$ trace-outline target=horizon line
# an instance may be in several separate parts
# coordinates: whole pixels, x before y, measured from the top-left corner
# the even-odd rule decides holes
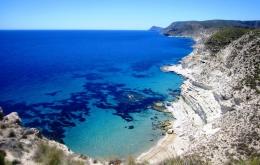
[[[71,30],[75,31],[77,30],[80,31],[95,31],[93,30],[100,31],[145,31],[150,29],[0,29],[0,31],[29,31],[27,30],[36,31],[49,31],[47,30],[52,31],[71,31],[69,30],[73,31]]]

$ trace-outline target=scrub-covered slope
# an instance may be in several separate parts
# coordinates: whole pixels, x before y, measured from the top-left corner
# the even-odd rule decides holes
[[[167,66],[162,69],[166,71],[173,71],[182,74],[188,78],[181,87],[181,98],[177,103],[173,103],[168,108],[177,118],[174,130],[177,135],[175,147],[176,155],[198,155],[214,164],[222,164],[233,159],[248,159],[252,157],[259,157],[260,143],[260,52],[260,29],[253,30],[245,29],[234,29],[230,31],[230,28],[221,29],[217,28],[213,35],[207,31],[201,32],[199,29],[200,37],[196,34],[196,30],[187,36],[195,38],[198,37],[198,41],[193,52],[189,56],[185,57],[179,66]],[[221,43],[221,37],[229,38],[228,42]],[[228,37],[226,31],[228,31],[232,33]]]

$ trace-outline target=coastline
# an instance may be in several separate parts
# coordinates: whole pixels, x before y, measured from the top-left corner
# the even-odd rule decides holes
[[[176,119],[172,123],[173,134],[166,133],[166,137],[160,139],[156,145],[152,147],[146,152],[143,153],[135,159],[139,162],[143,162],[147,161],[151,164],[157,164],[163,161],[168,159],[173,158],[182,154],[189,149],[189,144],[186,137],[183,137],[185,129],[190,130],[195,129],[196,130],[204,125],[204,122],[199,115],[194,112],[191,107],[186,104],[181,96],[178,101],[172,102],[168,102],[168,106],[166,106],[166,111],[171,113]],[[180,64],[165,66],[160,67],[161,71],[166,72],[173,72],[185,78],[182,85],[190,81],[195,81],[195,77],[191,74],[195,71],[192,69],[186,68],[184,62],[183,64],[183,59],[198,53],[198,50],[205,46],[202,42],[203,35],[199,36],[167,36],[170,37],[174,37],[191,38],[195,43],[192,45],[193,51],[189,54],[183,57]],[[192,128],[187,128],[191,125],[196,127]],[[192,118],[192,122],[188,121]],[[183,89],[180,91],[183,92]]]
[[[185,142],[184,142],[176,129],[181,128],[182,123],[186,120],[185,119],[180,112],[181,111],[180,107],[181,103],[181,97],[178,101],[174,102],[169,102],[167,103],[171,106],[165,106],[167,111],[171,113],[176,120],[172,121],[172,129],[174,130],[173,134],[170,134],[166,133],[165,137],[164,137],[158,141],[156,145],[152,147],[146,152],[142,153],[141,155],[136,158],[137,162],[143,162],[148,161],[150,165],[151,164],[157,164],[171,158],[173,158],[177,156],[182,154],[185,146]],[[181,62],[180,64],[168,66],[164,66],[160,67],[161,71],[166,72],[173,72],[176,74],[180,75],[186,79],[182,82],[184,83],[189,79],[193,80],[195,79],[192,75],[192,70],[188,69],[184,69]],[[191,114],[190,116],[197,119],[196,123],[197,122],[200,126],[203,123],[197,115]],[[192,52],[186,56],[184,58],[195,52],[195,46],[197,42],[193,45],[194,48]],[[179,131],[182,132],[182,130]],[[171,36],[174,37],[176,36]]]
[[[245,35],[219,50],[217,54],[213,55],[205,47],[204,43],[208,37],[212,35],[211,31],[199,34],[195,44],[193,52],[183,58],[181,64],[172,66],[164,66],[160,69],[165,72],[174,72],[186,78],[181,87],[180,99],[176,102],[168,102],[166,108],[176,119],[173,126],[174,138],[167,144],[168,140],[163,141],[161,146],[152,148],[141,160],[146,161],[152,164],[158,164],[169,158],[168,153],[173,157],[178,156],[182,157],[197,156],[204,161],[214,164],[224,164],[232,159],[237,160],[244,160],[248,159],[248,155],[259,154],[260,145],[259,140],[260,136],[259,127],[259,111],[260,101],[259,92],[259,85],[253,88],[244,81],[249,75],[253,76],[255,73],[251,73],[252,69],[250,64],[255,61],[259,61],[259,54],[260,48],[256,46],[259,41],[259,31],[255,30]],[[241,148],[241,144],[244,146],[252,146],[251,151],[246,148]],[[255,52],[254,56],[245,56],[245,54],[251,54]],[[249,141],[244,141],[245,138],[253,139]],[[255,68],[260,67],[255,64]]]
[[[149,163],[152,164],[156,164],[156,163],[164,161],[166,159],[171,158],[175,156],[174,149],[171,145],[174,140],[175,136],[174,134],[166,134],[165,137],[159,140],[156,146],[152,147],[148,152],[142,153],[138,158],[137,156],[137,161],[140,162],[144,162],[149,160]]]
[[[248,35],[241,38],[222,49],[215,55],[208,56],[207,50],[198,48],[203,42],[197,42],[193,47],[193,51],[182,59],[182,63],[177,65],[161,66],[162,72],[173,72],[185,78],[180,88],[181,92],[178,101],[165,101],[166,110],[174,116],[177,120],[170,120],[173,134],[166,134],[153,142],[148,150],[137,157],[137,162],[144,164],[159,164],[170,158],[178,157],[198,156],[203,161],[212,162],[209,164],[224,164],[231,160],[241,160],[260,155],[260,125],[259,127],[260,120],[259,116],[260,112],[260,88],[259,83],[255,90],[247,84],[242,83],[243,78],[247,78],[247,74],[251,75],[251,71],[256,67],[251,65],[252,61],[257,61],[259,65],[255,66],[260,69],[260,49],[259,44],[260,38],[260,32],[258,29],[258,38],[251,39],[256,35]],[[2,145],[3,151],[6,150],[10,160],[25,162],[29,165],[28,161],[32,161],[33,155],[29,156],[36,148],[36,142],[44,141],[47,144],[61,150],[70,158],[81,161],[87,164],[96,164],[98,160],[82,155],[76,155],[66,146],[57,142],[42,137],[38,129],[33,128],[26,130],[21,124],[21,120],[18,115],[14,113],[4,116],[0,106],[0,123],[3,128],[2,142],[9,141],[11,145],[15,139],[20,143],[16,146],[10,145],[11,149],[7,150],[5,145]],[[16,148],[20,148],[24,155],[23,159],[13,157],[12,148]],[[128,160],[120,160],[116,159],[109,162],[103,162],[106,160],[100,160],[100,164],[116,164],[120,162],[124,163]],[[257,53],[254,57],[244,55],[253,51]],[[140,129],[142,133],[146,130]]]
[[[172,126],[173,132],[172,136],[167,133],[167,138],[164,138],[148,151],[144,153],[137,157],[137,161],[143,162],[147,161],[151,164],[157,164],[168,159],[180,156],[191,150],[197,144],[193,145],[192,143],[198,140],[202,136],[210,136],[214,134],[220,130],[219,128],[213,128],[211,124],[207,124],[205,123],[207,116],[204,119],[204,108],[208,108],[208,103],[212,103],[213,105],[210,110],[214,109],[213,118],[210,114],[208,121],[211,121],[221,116],[219,111],[220,109],[219,104],[215,101],[212,91],[206,91],[199,87],[194,86],[193,83],[197,82],[197,78],[196,73],[200,73],[201,70],[200,67],[190,68],[186,66],[195,61],[186,61],[187,58],[194,58],[194,56],[198,56],[208,54],[207,52],[201,52],[201,50],[204,46],[202,39],[204,35],[200,36],[192,37],[195,42],[195,44],[191,46],[194,48],[192,52],[186,56],[182,58],[181,63],[176,65],[163,66],[159,68],[164,72],[173,72],[185,78],[181,87],[181,94],[179,100],[174,102],[168,102],[166,108],[167,111],[172,113],[172,114],[176,120],[174,120]],[[202,113],[198,110],[195,104],[202,106]],[[190,89],[194,90],[193,93],[191,91],[190,93]],[[199,98],[197,100],[193,98]]]

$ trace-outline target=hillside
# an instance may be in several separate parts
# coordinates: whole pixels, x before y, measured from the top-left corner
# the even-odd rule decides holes
[[[160,32],[164,29],[162,27],[154,26],[153,26],[148,30],[151,31],[155,31]]]
[[[207,31],[209,35],[210,35],[215,32],[215,29],[217,29],[225,27],[234,27],[251,28],[260,27],[260,22],[259,20],[255,21],[245,21],[227,20],[209,20],[205,21],[184,21],[174,22],[167,27],[163,30],[162,29],[161,33],[167,36],[193,36],[193,39],[195,36],[195,38],[202,35]]]
[[[248,28],[234,27],[226,27],[206,29],[202,24],[195,22],[197,29],[192,31],[186,29],[183,31],[179,30],[180,33],[169,33],[178,35],[181,34],[198,39],[193,52],[182,60],[182,63],[178,66],[167,66],[163,67],[163,71],[173,71],[186,77],[187,79],[181,87],[181,97],[179,101],[171,104],[168,108],[177,119],[179,125],[175,125],[174,131],[177,135],[178,143],[174,143],[176,155],[183,156],[188,156],[195,155],[200,157],[211,164],[226,164],[224,163],[236,164],[240,160],[252,159],[260,157],[260,129],[259,129],[260,115],[260,29],[253,30]],[[258,26],[258,22],[253,22],[247,21],[245,26],[254,25]],[[194,22],[187,22],[194,27]],[[181,30],[186,25],[182,25]],[[173,26],[178,26],[178,23]]]

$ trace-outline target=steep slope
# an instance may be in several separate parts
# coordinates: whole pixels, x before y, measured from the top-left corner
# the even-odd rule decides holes
[[[200,40],[195,46],[195,50],[188,56],[184,58],[181,65],[162,67],[166,71],[174,71],[187,77],[188,78],[181,87],[181,99],[177,102],[171,104],[168,108],[177,119],[174,128],[176,135],[176,142],[171,145],[175,146],[175,151],[177,155],[198,155],[214,164],[222,164],[232,159],[246,159],[252,157],[260,157],[260,131],[259,127],[260,117],[260,82],[259,76],[260,68],[260,30],[256,29],[232,41],[218,51],[214,53],[205,47],[205,43],[210,38],[206,32],[203,40]]]
[[[69,149],[64,145],[52,140],[47,139],[43,137],[38,129],[34,128],[27,129],[22,126],[22,122],[17,113],[13,112],[5,116],[4,117],[3,111],[0,106],[0,163],[11,164],[15,164],[32,165],[37,164],[41,165],[52,164],[52,165],[57,164],[65,164],[63,165],[70,164],[76,165],[93,164],[101,164],[94,161],[94,160],[83,155],[76,155]]]

